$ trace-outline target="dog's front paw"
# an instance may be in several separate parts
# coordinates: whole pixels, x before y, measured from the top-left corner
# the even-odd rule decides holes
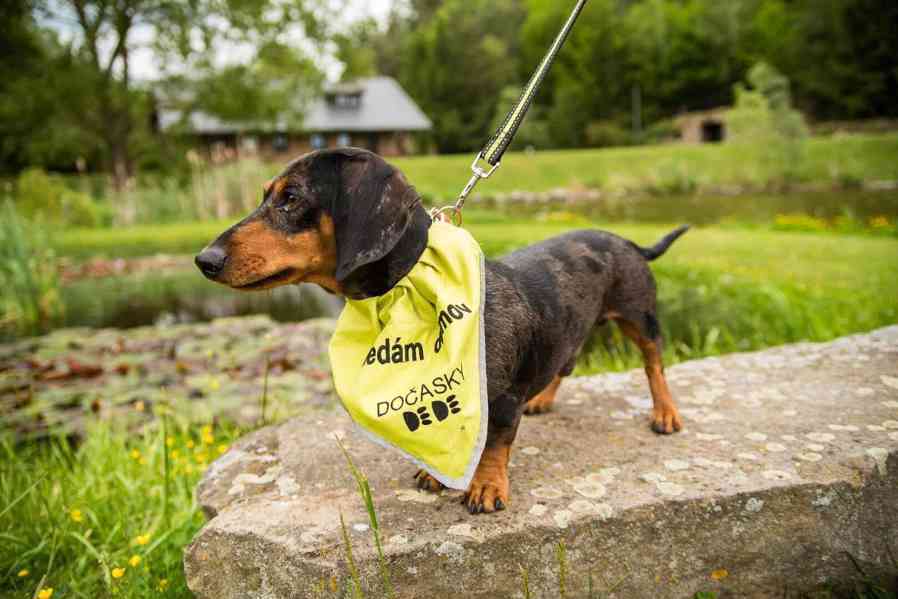
[[[438,492],[444,489],[446,487],[424,470],[420,468],[414,476],[418,488],[432,492]]]
[[[505,464],[482,459],[471,483],[462,500],[470,514],[487,513],[504,510],[509,503],[509,483],[507,471]]]
[[[672,404],[662,406],[653,409],[651,429],[655,432],[661,434],[669,434],[680,431],[683,426],[682,420],[675,406]]]

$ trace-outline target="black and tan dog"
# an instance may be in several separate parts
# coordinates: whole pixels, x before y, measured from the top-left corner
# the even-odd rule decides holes
[[[652,430],[665,434],[680,430],[682,423],[663,375],[660,329],[656,314],[655,282],[646,262],[661,256],[687,227],[678,228],[648,250],[612,234],[595,230],[574,231],[528,247],[486,264],[485,336],[489,410],[487,443],[464,502],[471,513],[500,511],[509,503],[508,459],[522,414],[544,412],[552,406],[561,378],[571,373],[580,348],[595,325],[612,320],[641,349],[654,405],[651,418]],[[414,266],[426,245],[431,221],[417,194],[400,172],[374,154],[357,148],[312,152],[290,163],[285,171],[264,186],[264,200],[254,212],[229,229],[198,255],[195,262],[207,278],[237,289],[256,290],[303,282],[316,283],[330,292],[357,299],[381,295],[393,287]],[[442,485],[422,471],[416,475],[419,487],[437,491]]]

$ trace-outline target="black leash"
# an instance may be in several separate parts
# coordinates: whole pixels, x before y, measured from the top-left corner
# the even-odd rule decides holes
[[[451,214],[448,218],[460,225],[462,220],[461,212],[467,197],[481,179],[489,178],[501,164],[501,159],[512,141],[524,118],[539,88],[575,23],[587,0],[579,0],[542,61],[531,77],[518,100],[499,127],[476,156],[471,166],[473,174],[454,205],[432,210],[431,216],[435,219]],[[484,169],[479,166],[481,159],[489,165],[489,169]]]

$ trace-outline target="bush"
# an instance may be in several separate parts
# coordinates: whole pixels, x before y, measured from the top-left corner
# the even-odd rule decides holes
[[[586,141],[588,146],[595,147],[609,147],[633,145],[633,138],[631,132],[612,121],[594,121],[589,124],[586,129]]]
[[[644,144],[655,144],[666,143],[678,140],[680,136],[680,131],[676,126],[672,119],[665,119],[654,123],[645,130],[640,141]]]
[[[728,141],[747,142],[765,146],[767,150],[764,156],[769,165],[771,173],[776,173],[774,179],[767,182],[779,188],[799,181],[802,158],[802,141],[808,136],[808,129],[803,116],[799,111],[793,109],[788,79],[766,63],[760,62],[751,68],[747,77],[750,89],[739,83],[734,87],[735,107],[727,113]]]
[[[16,181],[16,209],[25,217],[52,223],[85,227],[92,227],[107,225],[111,222],[111,215],[107,209],[95,203],[88,194],[70,189],[61,182],[40,169],[32,168],[22,172]]]
[[[17,213],[11,202],[6,201],[0,211],[0,284],[0,308],[0,335],[5,336],[12,334],[34,334],[48,330],[63,315],[63,306],[60,299],[57,265],[54,252],[49,248],[47,235],[36,228],[28,225]]]

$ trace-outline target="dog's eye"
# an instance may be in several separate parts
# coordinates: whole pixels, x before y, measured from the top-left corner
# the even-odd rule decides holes
[[[288,213],[295,209],[298,203],[298,197],[294,194],[290,193],[287,194],[284,202],[279,206],[278,205],[278,210],[283,213]]]

